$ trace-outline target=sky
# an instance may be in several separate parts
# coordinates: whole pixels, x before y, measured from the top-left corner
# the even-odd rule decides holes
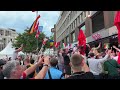
[[[24,31],[27,27],[31,27],[32,24],[36,17],[36,12],[28,11],[0,11],[0,28],[10,28],[15,29],[17,33],[23,33]],[[58,11],[38,11],[38,14],[41,16],[39,20],[39,25],[42,26],[43,26],[43,32],[48,36],[52,35],[51,34],[51,27],[52,29],[58,20],[60,12]]]

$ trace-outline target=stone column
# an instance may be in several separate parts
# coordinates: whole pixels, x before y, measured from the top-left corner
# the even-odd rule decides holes
[[[88,37],[92,35],[92,19],[89,17],[87,17],[85,21],[85,26],[86,30],[85,28],[85,33],[86,37]]]
[[[104,24],[106,29],[112,27],[114,25],[114,21],[115,11],[103,11],[104,19]]]

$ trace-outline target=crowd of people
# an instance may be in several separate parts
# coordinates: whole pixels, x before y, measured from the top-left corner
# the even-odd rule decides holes
[[[73,48],[68,49],[68,48],[63,49],[59,49],[57,55],[46,55],[42,54],[36,55],[36,58],[33,58],[33,55],[29,54],[24,56],[24,58],[22,55],[18,55],[18,52],[22,51],[23,47],[24,48],[22,44],[20,48],[16,48],[13,54],[13,57],[6,60],[1,59],[0,62],[0,79],[120,79],[120,65],[118,62],[119,57],[120,49],[115,46],[114,45],[110,48],[105,49],[103,52],[99,52],[98,48],[99,49],[101,48],[101,44],[100,43],[98,47],[92,47],[88,44],[87,43],[86,48],[88,50],[83,50],[82,46],[76,47],[76,49],[71,49]]]

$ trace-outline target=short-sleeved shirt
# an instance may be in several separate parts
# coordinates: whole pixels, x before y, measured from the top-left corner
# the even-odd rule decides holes
[[[61,71],[54,67],[50,67],[49,71],[50,69],[50,72],[52,79],[60,79],[61,76],[63,74],[62,71]],[[47,71],[45,78],[43,79],[50,79],[49,74],[48,76],[48,72]],[[65,79],[63,77],[61,79]]]
[[[72,74],[70,77],[66,78],[67,79],[94,79],[94,75],[90,72],[85,72],[81,71],[83,72],[77,72]]]

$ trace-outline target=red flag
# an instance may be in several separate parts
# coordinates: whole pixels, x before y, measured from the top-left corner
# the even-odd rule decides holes
[[[40,15],[39,15],[34,22],[31,27],[29,31],[30,31],[30,33],[31,35],[34,31],[35,33],[35,27],[37,24],[38,20],[40,17]]]
[[[40,18],[40,14],[36,19],[34,28],[34,33],[36,30],[35,31],[36,28],[35,27],[37,27],[37,23],[39,25],[38,19]]]
[[[35,36],[38,40],[38,38],[40,34],[40,32],[38,28],[39,26],[39,22],[38,22],[35,28],[36,32],[37,31]]]
[[[35,37],[38,39],[39,35],[40,35],[40,31],[38,29]]]
[[[114,25],[117,27],[118,31],[118,42],[120,45],[120,11],[117,11],[116,14],[116,16],[114,20]]]
[[[38,39],[39,35],[40,34],[36,33],[35,37]]]
[[[45,45],[48,39],[46,38],[45,37],[42,44]]]
[[[55,41],[54,45],[57,49],[58,46],[58,43],[56,42]]]
[[[54,45],[57,49],[60,44],[60,42],[54,42]]]
[[[83,46],[83,50],[81,50],[81,54],[85,55],[83,54],[85,54],[86,46],[86,36],[84,34],[83,30],[80,29],[78,37],[78,46]]]
[[[38,21],[35,27],[35,31],[37,31],[38,33],[39,22],[40,21]]]
[[[118,60],[117,61],[119,65],[120,63],[120,51],[118,55]]]

